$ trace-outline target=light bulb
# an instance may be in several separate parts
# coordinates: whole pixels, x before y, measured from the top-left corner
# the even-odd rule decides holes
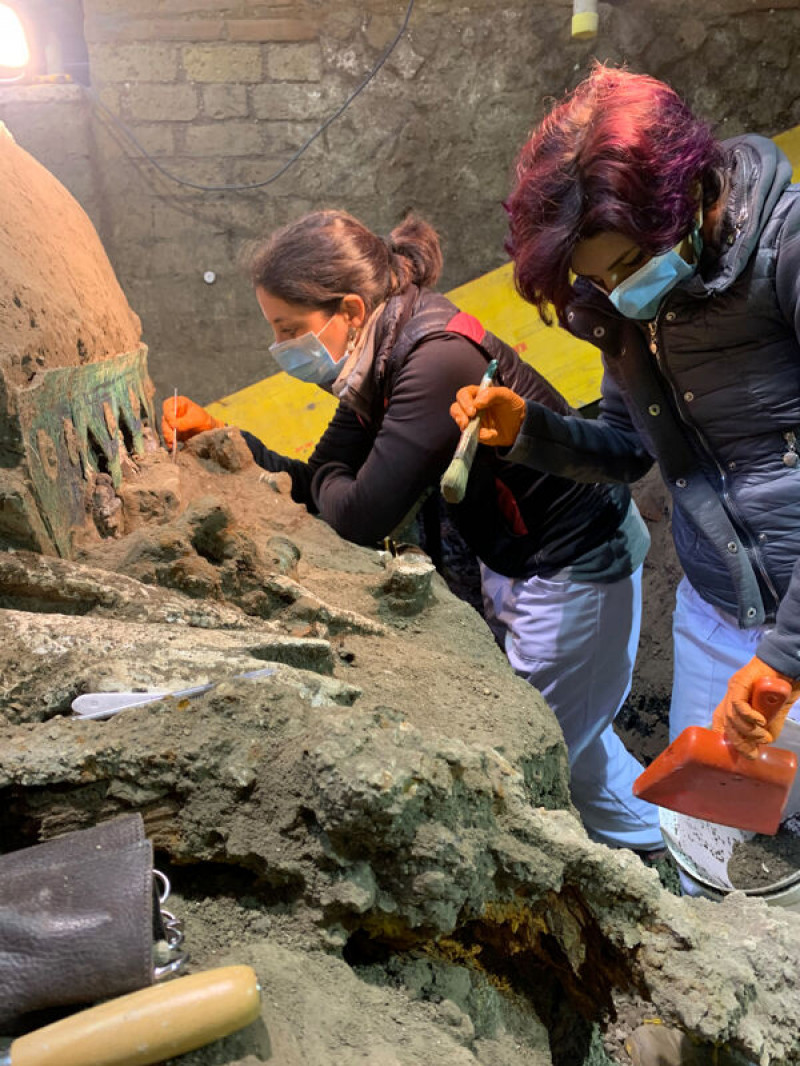
[[[24,28],[18,15],[11,7],[5,4],[0,4],[0,67],[19,71],[25,68],[30,61],[30,53]]]

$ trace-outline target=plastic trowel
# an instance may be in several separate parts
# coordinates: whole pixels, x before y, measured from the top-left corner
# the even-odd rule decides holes
[[[761,746],[755,759],[748,759],[727,742],[723,734],[698,726],[692,726],[683,730],[634,782],[633,792],[638,798],[696,818],[757,833],[773,835],[778,829],[797,769],[797,758],[794,752],[768,745]],[[754,682],[751,704],[768,720],[781,709],[791,692],[791,686],[784,680],[764,677]]]
[[[159,701],[168,697],[179,700],[190,699],[204,694],[215,688],[221,682],[217,681],[176,691],[168,691],[134,692],[136,691],[87,693],[76,697],[71,704],[72,714],[82,719],[106,719],[123,710]],[[269,676],[275,673],[274,667],[270,667],[238,674],[225,680],[253,679]]]

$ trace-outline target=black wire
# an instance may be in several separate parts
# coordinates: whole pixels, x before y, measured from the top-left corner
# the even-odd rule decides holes
[[[408,26],[415,0],[409,0],[405,16],[399,30],[374,67],[363,81],[344,102],[293,154],[281,167],[268,178],[260,182],[241,184],[203,185],[179,177],[168,170],[149,154],[129,127],[89,89],[85,90],[96,108],[104,112],[152,165],[167,178],[181,185],[203,191],[243,191],[266,187],[281,177],[307,150],[316,139],[343,113],[372,80],[390,56]]]

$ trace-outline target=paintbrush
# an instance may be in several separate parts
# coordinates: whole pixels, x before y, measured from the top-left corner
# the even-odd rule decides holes
[[[177,424],[177,410],[178,392],[176,387],[174,391],[174,420],[175,424],[173,428],[172,460],[173,464],[177,459],[177,447],[178,443]]]
[[[470,471],[477,449],[481,415],[478,411],[462,432],[452,460],[441,479],[440,486],[442,494],[448,503],[458,503],[462,501],[465,494]],[[479,384],[479,393],[491,385],[497,370],[497,360],[492,360],[488,365],[485,373]]]

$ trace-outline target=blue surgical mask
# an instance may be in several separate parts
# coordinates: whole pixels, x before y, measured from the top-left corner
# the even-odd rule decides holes
[[[317,385],[329,389],[341,370],[341,362],[336,363],[327,348],[319,338],[332,320],[332,317],[317,334],[309,332],[299,337],[272,344],[269,350],[282,370],[299,380]]]
[[[653,257],[611,291],[609,299],[622,315],[630,319],[647,320],[654,318],[663,299],[677,284],[692,277],[697,270],[702,244],[698,223],[694,229],[690,238],[694,255],[694,263],[687,263],[675,249]]]

